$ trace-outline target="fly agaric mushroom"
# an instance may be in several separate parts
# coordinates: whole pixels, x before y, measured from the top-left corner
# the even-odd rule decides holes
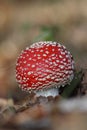
[[[65,85],[70,83],[72,80],[74,76],[74,62],[72,56],[69,51],[67,51],[66,47],[56,42],[48,41],[42,41],[33,44],[29,47],[26,48],[20,55],[17,60],[16,69],[16,77],[17,81],[22,89],[25,90],[27,90],[29,92],[35,92],[37,96],[52,96],[54,97],[58,95],[58,88],[61,86],[65,86]]]

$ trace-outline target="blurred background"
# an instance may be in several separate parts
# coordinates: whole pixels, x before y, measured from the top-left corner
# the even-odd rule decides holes
[[[80,68],[87,69],[87,0],[35,0],[0,0],[0,97],[6,97],[11,96],[12,92],[16,92],[16,89],[18,89],[18,84],[16,83],[15,76],[15,70],[16,58],[25,47],[28,46],[34,42],[44,40],[51,40],[59,42],[64,44],[71,52],[75,60],[76,64],[76,68]]]

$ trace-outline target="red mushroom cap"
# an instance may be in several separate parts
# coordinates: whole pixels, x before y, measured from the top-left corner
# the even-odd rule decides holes
[[[74,74],[74,62],[72,56],[69,51],[67,51],[66,47],[56,42],[48,41],[41,41],[43,42],[39,42],[32,44],[28,49],[28,47],[21,53],[17,60],[16,69],[16,77],[17,81],[22,89],[24,90],[31,91],[36,91],[46,89],[53,87],[58,87],[63,86],[69,83],[70,83],[73,78]]]

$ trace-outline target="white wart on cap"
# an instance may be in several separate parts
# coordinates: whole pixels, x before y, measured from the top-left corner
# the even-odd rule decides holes
[[[74,76],[74,62],[72,56],[68,50],[67,51],[66,47],[56,42],[48,41],[41,41],[43,42],[38,42],[33,44],[29,47],[26,48],[20,55],[17,60],[16,69],[16,77],[17,81],[22,89],[30,92],[32,91],[36,92],[36,95],[49,96],[54,96],[58,95],[58,89],[60,86],[64,86],[72,81],[72,80]]]

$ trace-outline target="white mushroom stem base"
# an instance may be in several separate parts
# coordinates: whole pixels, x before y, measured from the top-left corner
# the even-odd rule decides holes
[[[36,96],[38,97],[41,96],[45,97],[52,96],[54,97],[59,95],[59,93],[58,88],[51,88],[47,89],[36,92]]]

